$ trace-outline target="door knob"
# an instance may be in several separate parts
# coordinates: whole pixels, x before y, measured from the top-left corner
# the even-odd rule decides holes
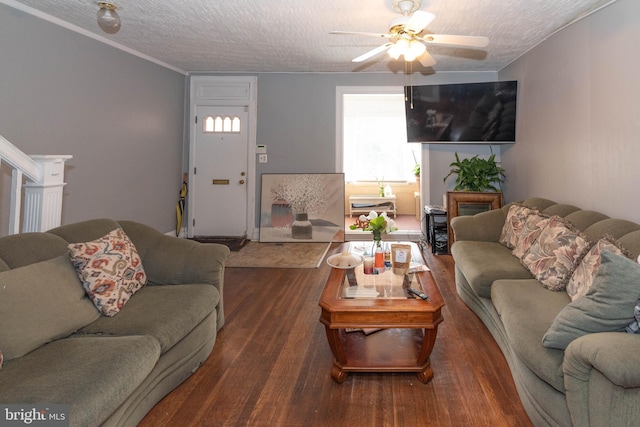
[[[239,180],[239,184],[243,184],[246,182],[243,180]]]
[[[240,174],[241,176],[245,176],[246,174],[243,170]]]

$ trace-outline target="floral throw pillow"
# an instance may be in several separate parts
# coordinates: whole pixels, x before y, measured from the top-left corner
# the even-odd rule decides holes
[[[612,252],[619,255],[627,255],[618,242],[611,237],[605,236],[597,241],[585,255],[575,269],[567,285],[566,290],[572,301],[580,297],[585,295],[592,284],[601,263],[601,253],[605,250]]]
[[[513,204],[508,211],[499,241],[501,244],[510,249],[514,249],[518,243],[519,237],[522,232],[526,219],[530,213],[534,212],[534,210],[525,206]]]
[[[511,253],[520,259],[524,256],[535,241],[542,230],[547,225],[550,220],[550,217],[546,215],[538,213],[530,213],[526,219],[517,238],[517,242]]]
[[[84,243],[73,243],[68,246],[70,258],[88,296],[101,313],[112,318],[118,313],[133,294],[146,284],[147,278],[139,255],[134,245],[122,228],[117,228],[103,237],[93,241]]]
[[[545,228],[539,233],[538,237],[523,257],[522,262],[545,288],[555,291],[564,290],[576,266],[590,246],[588,239],[575,229],[559,217],[552,217]]]

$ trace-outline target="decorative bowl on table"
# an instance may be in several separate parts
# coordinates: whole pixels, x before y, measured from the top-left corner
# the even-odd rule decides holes
[[[345,253],[336,254],[329,256],[326,261],[328,265],[334,268],[343,269],[351,269],[363,263],[364,257],[360,255],[353,254],[348,252],[343,252]]]

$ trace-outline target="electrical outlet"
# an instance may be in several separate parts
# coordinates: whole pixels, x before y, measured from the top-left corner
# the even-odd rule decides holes
[[[267,163],[268,159],[267,154],[259,154],[258,158],[258,162],[261,163]]]

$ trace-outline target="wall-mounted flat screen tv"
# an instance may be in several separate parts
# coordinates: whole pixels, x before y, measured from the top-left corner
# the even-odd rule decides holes
[[[484,143],[488,144],[515,143],[516,132],[517,81],[412,86],[405,87],[406,99],[405,104],[408,142],[433,143]]]

